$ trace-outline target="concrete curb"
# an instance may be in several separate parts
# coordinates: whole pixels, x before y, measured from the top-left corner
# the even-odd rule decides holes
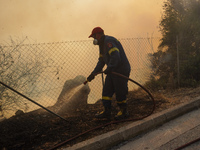
[[[105,150],[109,148],[122,142],[135,137],[139,135],[152,129],[162,125],[167,122],[176,118],[186,113],[199,108],[200,106],[200,97],[197,97],[191,101],[186,103],[181,104],[174,107],[152,115],[142,120],[131,123],[127,125],[116,130],[111,131],[107,133],[100,135],[88,140],[82,142],[75,145],[71,147],[65,148],[62,150]]]

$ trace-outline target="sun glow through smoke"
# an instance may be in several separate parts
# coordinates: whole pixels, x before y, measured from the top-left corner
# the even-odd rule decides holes
[[[9,36],[16,37],[26,36],[40,42],[51,42],[69,40],[73,40],[88,39],[88,36],[93,28],[96,26],[101,26],[106,32],[106,34],[115,36],[119,38],[135,37],[142,36],[146,36],[148,32],[150,34],[159,35],[158,30],[159,21],[161,16],[163,0],[109,0],[111,1],[103,0],[99,1],[93,0],[61,0],[57,1],[49,0],[22,0],[18,1],[12,0],[8,1],[0,0],[0,8],[1,12],[0,17],[1,22],[0,25],[0,42],[8,40]]]

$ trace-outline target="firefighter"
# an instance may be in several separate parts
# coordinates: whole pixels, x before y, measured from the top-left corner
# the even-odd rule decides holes
[[[98,113],[94,116],[97,118],[102,119],[104,118],[111,119],[111,103],[113,94],[115,93],[118,106],[119,106],[120,110],[115,117],[116,120],[124,119],[128,117],[127,105],[126,100],[126,96],[128,93],[128,80],[113,74],[110,72],[116,72],[125,76],[129,77],[131,68],[130,65],[123,48],[120,42],[115,38],[111,36],[105,35],[103,29],[99,27],[97,27],[92,30],[91,36],[90,34],[89,39],[90,37],[94,38],[93,43],[94,45],[98,45],[99,47],[99,57],[98,62],[96,66],[92,72],[88,77],[87,79],[89,82],[93,80],[95,78],[95,74],[101,71],[106,64],[107,68],[103,71],[106,74],[105,83],[102,94],[102,101],[104,108],[104,110],[100,113]]]

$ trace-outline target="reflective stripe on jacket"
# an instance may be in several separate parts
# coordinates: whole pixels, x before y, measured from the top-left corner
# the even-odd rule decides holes
[[[122,75],[125,70],[125,72],[130,71],[130,65],[126,55],[122,46],[120,42],[115,38],[114,37],[105,35],[103,38],[103,40],[100,44],[99,47],[99,59],[97,64],[93,72],[94,73],[96,73],[102,71],[102,70],[106,63],[108,69],[115,72],[122,73]]]

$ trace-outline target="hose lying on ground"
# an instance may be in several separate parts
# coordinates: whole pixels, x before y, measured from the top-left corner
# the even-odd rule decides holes
[[[144,87],[135,81],[121,74],[114,72],[110,72],[113,74],[123,78],[127,79],[140,87],[147,93],[148,93],[148,94],[152,100],[153,104],[153,106],[152,111],[148,114],[142,117],[134,119],[130,119],[132,118],[122,120],[112,121],[110,122],[96,127],[88,130],[77,135],[63,142],[58,144],[52,148],[48,150],[53,150],[60,147],[69,142],[81,136],[97,129],[113,124],[115,124],[128,121],[134,121],[141,120],[149,116],[154,112],[155,108],[155,101],[151,93]],[[102,72],[98,72],[100,73],[94,74],[97,75],[101,73],[104,73]],[[89,81],[86,81],[82,84],[85,84]]]
[[[43,109],[58,117],[63,120],[67,122],[69,122],[69,121],[57,114],[48,109],[42,105],[36,102],[23,94],[14,89],[6,84],[0,81],[0,85],[1,84],[12,91],[23,97],[33,103],[37,105]]]

